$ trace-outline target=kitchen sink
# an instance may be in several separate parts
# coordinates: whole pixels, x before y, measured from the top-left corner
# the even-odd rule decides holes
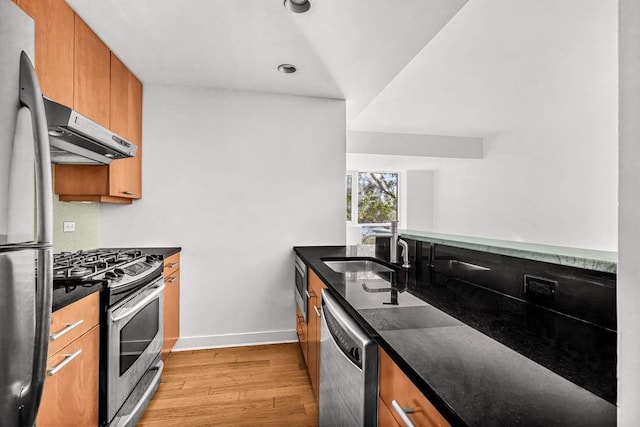
[[[367,272],[372,272],[376,273],[385,272],[394,272],[394,270],[390,268],[371,260],[363,260],[357,259],[355,260],[345,260],[327,261],[323,261],[325,265],[326,265],[334,271],[338,273]]]

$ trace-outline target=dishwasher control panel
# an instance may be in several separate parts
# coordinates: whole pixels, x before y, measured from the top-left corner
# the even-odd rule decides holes
[[[350,359],[352,363],[362,369],[362,350],[358,342],[353,339],[338,322],[334,317],[330,311],[325,310],[323,314],[329,331],[333,337],[336,343],[346,357]]]

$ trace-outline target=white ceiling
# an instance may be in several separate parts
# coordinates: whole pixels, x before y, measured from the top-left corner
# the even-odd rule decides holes
[[[347,99],[348,118],[353,118],[363,109],[454,15],[467,0],[405,0],[398,2],[383,0],[312,0],[311,10],[304,14],[294,14],[283,8],[283,0],[66,0],[71,6],[144,83],[177,84]],[[298,67],[298,73],[286,75],[277,72],[276,67],[282,63],[292,63]]]
[[[278,0],[66,0],[70,5],[137,76],[145,83],[214,87],[230,89],[279,93],[344,99],[343,94],[296,25],[291,15]],[[293,63],[300,71],[293,74],[278,73],[277,66],[283,63]]]
[[[353,130],[481,137],[518,127],[524,122],[534,122],[536,116],[571,116],[574,105],[589,105],[603,99],[608,99],[617,92],[616,23],[618,0],[474,0],[469,2],[393,80],[349,127]]]
[[[144,83],[175,84],[347,99],[347,123],[351,130],[434,135],[483,136],[511,128],[537,114],[570,114],[564,100],[589,102],[590,91],[613,90],[604,83],[617,81],[615,77],[593,80],[593,90],[585,91],[585,73],[607,77],[618,58],[603,57],[600,53],[615,51],[604,45],[612,40],[601,35],[612,31],[610,15],[617,12],[617,0],[475,0],[465,4],[467,0],[313,0],[310,12],[300,15],[287,11],[279,0],[66,0]],[[299,72],[287,75],[275,71],[280,62],[297,64]]]

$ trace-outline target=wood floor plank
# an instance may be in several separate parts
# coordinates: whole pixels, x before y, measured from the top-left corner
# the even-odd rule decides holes
[[[165,362],[162,383],[140,422],[140,426],[277,426],[285,425],[314,427],[318,425],[318,408],[298,343],[280,344],[191,351],[171,353]]]

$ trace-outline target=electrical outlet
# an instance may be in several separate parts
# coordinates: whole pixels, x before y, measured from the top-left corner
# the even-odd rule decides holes
[[[63,232],[75,232],[75,222],[73,221],[64,221],[63,224]]]

